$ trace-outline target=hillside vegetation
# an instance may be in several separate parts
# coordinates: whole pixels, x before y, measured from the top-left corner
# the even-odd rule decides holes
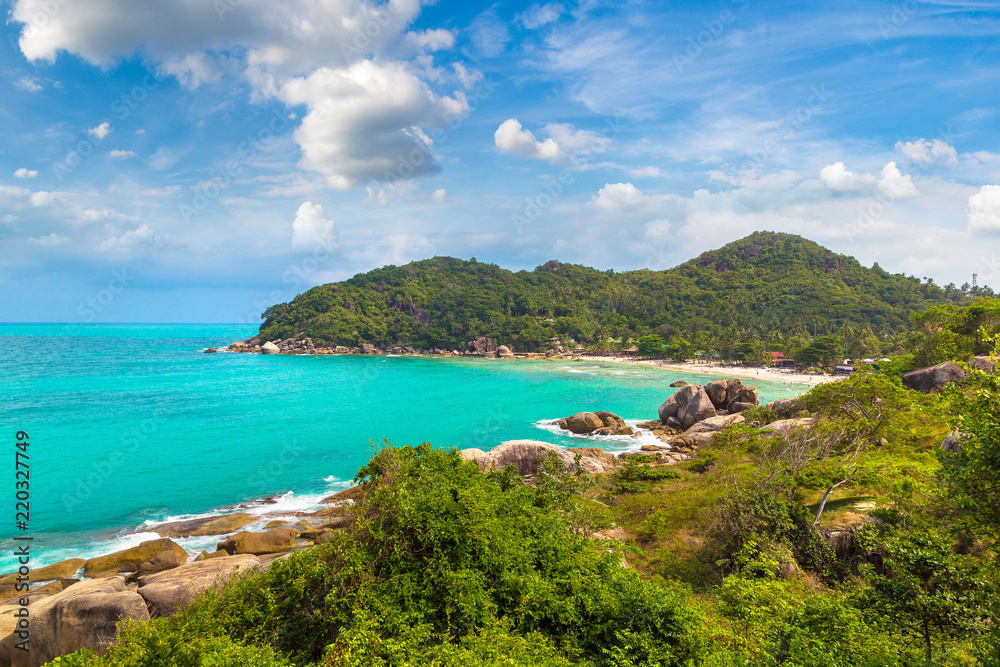
[[[697,347],[716,350],[730,359],[737,345],[759,343],[775,350],[805,345],[813,335],[836,334],[849,346],[857,342],[860,354],[888,352],[898,334],[909,326],[909,316],[933,306],[962,301],[971,291],[883,271],[876,265],[868,269],[851,257],[839,255],[801,237],[784,233],[759,232],[665,271],[638,270],[619,273],[552,261],[529,271],[512,272],[492,264],[442,257],[374,270],[342,282],[316,286],[287,303],[274,305],[264,313],[259,337],[268,340],[310,336],[317,344],[356,346],[362,343],[411,345],[419,349],[463,349],[469,340],[486,335],[519,351],[540,351],[551,337],[599,348],[655,334],[667,341],[684,337]]]

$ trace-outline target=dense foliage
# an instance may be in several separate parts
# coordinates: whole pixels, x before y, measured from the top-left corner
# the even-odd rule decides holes
[[[829,360],[844,352],[867,357],[881,352],[887,336],[907,328],[911,314],[964,298],[966,293],[950,285],[942,289],[931,281],[890,274],[878,267],[866,268],[850,257],[839,255],[801,237],[781,233],[759,232],[665,271],[638,270],[618,273],[551,261],[531,271],[512,272],[491,264],[441,257],[373,270],[342,282],[314,287],[287,303],[274,305],[264,313],[260,334],[265,340],[300,336],[331,345],[409,344],[421,349],[463,349],[468,340],[487,335],[520,351],[544,350],[550,337],[600,347],[656,335],[669,342],[682,338],[691,344],[674,350],[678,354],[715,350],[725,358],[741,358],[763,346],[790,352],[805,346],[818,334],[836,335],[836,342],[822,341],[805,352],[802,361]],[[734,348],[742,343],[754,349],[734,355]],[[653,353],[654,339],[648,339],[644,353]]]

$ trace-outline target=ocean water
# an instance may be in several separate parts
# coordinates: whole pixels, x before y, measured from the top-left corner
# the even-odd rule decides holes
[[[348,485],[378,443],[488,449],[510,439],[535,439],[565,446],[602,446],[611,451],[635,449],[643,443],[633,438],[608,439],[566,435],[547,422],[584,410],[611,410],[632,423],[655,418],[659,404],[675,390],[667,386],[678,378],[701,384],[715,378],[636,366],[582,362],[416,357],[305,356],[202,354],[200,350],[253,336],[253,327],[237,325],[0,325],[0,447],[4,447],[0,496],[9,516],[0,516],[0,572],[14,571],[13,535],[32,535],[33,567],[72,557],[91,557],[157,538],[149,529],[162,521],[240,510],[262,515],[258,527],[275,517],[314,507],[319,499]],[[15,434],[20,430],[30,434],[30,523],[26,533],[15,528]],[[755,382],[764,402],[798,395],[809,387],[770,381]],[[218,536],[179,541],[187,550],[214,549]]]

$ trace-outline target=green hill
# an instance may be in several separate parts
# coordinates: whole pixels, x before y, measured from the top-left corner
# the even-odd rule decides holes
[[[379,345],[408,344],[421,349],[464,348],[466,341],[487,335],[520,351],[540,350],[549,337],[570,338],[586,345],[598,345],[607,339],[626,340],[655,332],[668,339],[676,335],[701,338],[700,343],[726,345],[756,340],[778,340],[797,334],[837,333],[845,324],[870,329],[870,334],[883,337],[908,328],[910,314],[963,297],[962,291],[898,274],[889,274],[876,265],[867,269],[852,257],[840,255],[797,235],[760,231],[665,271],[643,270],[616,272],[551,261],[531,271],[512,272],[492,264],[441,257],[377,269],[341,282],[319,286],[266,310],[260,332],[263,339],[310,337],[317,343],[352,346],[365,342]]]

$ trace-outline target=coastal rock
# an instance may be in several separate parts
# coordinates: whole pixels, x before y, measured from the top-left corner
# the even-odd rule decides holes
[[[367,343],[362,343],[358,349],[361,354],[375,354],[379,351],[373,344]]]
[[[250,350],[251,346],[244,342],[237,341],[230,344],[227,348],[232,352],[246,352]]]
[[[261,352],[264,354],[275,354],[280,352],[280,348],[272,342],[265,342],[261,347]]]
[[[690,384],[689,383],[683,380],[678,380],[668,385],[673,388],[678,387],[682,387],[687,386]]]
[[[466,353],[483,356],[489,353],[494,353],[498,350],[496,342],[492,339],[487,337],[480,337],[472,341],[469,341],[466,347]]]
[[[141,576],[138,581],[139,585],[138,593],[147,603],[153,617],[165,617],[189,606],[197,595],[240,574],[248,573],[260,565],[260,560],[253,555],[241,554],[242,555],[224,556],[187,564],[173,570]]]
[[[650,430],[654,429],[658,429],[662,427],[662,423],[658,420],[649,420],[651,421],[642,422],[637,424],[636,428]]]
[[[708,395],[712,403],[716,409],[721,409],[725,408],[728,402],[727,397],[729,390],[729,380],[717,380],[704,385],[703,389]]]
[[[505,345],[502,345],[497,348],[497,356],[504,358],[514,358],[515,356],[513,352]]]
[[[996,362],[988,356],[976,356],[969,360],[968,364],[970,368],[982,371],[989,374],[995,373],[996,369]]]
[[[685,430],[689,428],[697,422],[716,416],[716,409],[708,395],[703,388],[699,388],[679,412],[676,419],[681,422],[682,426]],[[682,391],[689,388],[685,387]]]
[[[349,353],[349,349],[348,348],[344,346],[339,345],[334,348],[334,352],[337,354],[345,354]]]
[[[701,388],[694,385],[686,385],[673,394],[659,407],[658,414],[661,422],[666,423],[670,417],[676,418],[681,410]]]
[[[151,529],[162,537],[178,538],[196,536],[204,536],[228,534],[258,520],[260,517],[244,513],[235,513],[233,514],[166,523]]]
[[[187,562],[188,553],[181,555],[171,550],[161,552],[145,563],[139,566],[138,570],[125,579],[128,583],[134,581],[139,577],[148,574],[152,574],[179,567]]]
[[[124,620],[148,621],[150,617],[144,600],[137,594],[128,590],[122,577],[107,578],[80,582],[52,596],[34,603],[29,608],[31,623],[31,650],[23,664],[27,667],[37,667],[65,654],[82,649],[90,649],[103,656],[115,636],[117,625]]]
[[[901,379],[904,386],[920,392],[927,393],[940,388],[949,383],[958,383],[965,379],[969,373],[953,362],[948,361],[936,365],[915,370],[904,374]]]
[[[329,505],[336,504],[349,504],[355,502],[360,499],[362,491],[360,486],[354,486],[336,493],[321,500],[319,504]]]
[[[731,414],[739,413],[756,407],[756,405],[752,403],[744,402],[732,402],[728,407],[728,412]]]
[[[229,556],[228,552],[222,550],[218,550],[214,552],[210,553],[204,550],[199,553],[193,562],[199,562]]]
[[[730,406],[739,403],[745,403],[749,404],[753,407],[759,405],[759,399],[758,390],[753,386],[742,386],[734,393],[729,393],[729,403],[726,410],[733,412]]]
[[[709,432],[716,432],[727,426],[745,422],[743,415],[737,414],[732,414],[708,418],[693,425],[683,433],[689,435],[696,433]]]
[[[565,419],[565,425],[564,427],[561,419],[559,423],[560,427],[577,434],[585,434],[590,433],[604,426],[604,422],[595,413],[589,412],[581,412]]]
[[[90,559],[84,564],[84,576],[88,578],[98,578],[110,576],[122,572],[136,572],[140,565],[149,561],[162,552],[173,551],[179,559],[187,560],[188,554],[184,549],[168,538],[162,538],[157,540],[146,541],[135,547],[110,554]]]
[[[204,353],[208,354],[213,353],[218,353],[218,349],[219,348],[211,347],[204,350]]]
[[[480,449],[472,448],[468,449],[462,450],[459,453],[463,459],[474,462],[478,465],[483,465],[479,462],[485,461],[488,455],[487,452]]]
[[[475,460],[482,470],[502,470],[508,465],[513,465],[519,475],[523,477],[533,477],[537,474],[539,457],[553,453],[569,468],[574,467],[575,454],[581,454],[581,467],[590,474],[597,474],[609,471],[614,467],[615,461],[613,456],[597,448],[578,448],[566,449],[542,442],[530,440],[516,440],[505,442],[489,451],[484,458]]]
[[[28,575],[28,581],[32,583],[39,582],[70,578],[73,577],[86,562],[86,559],[75,558],[62,561],[48,566],[32,569]],[[13,573],[0,577],[0,585],[16,583],[18,577],[18,573]]]
[[[255,533],[244,531],[236,534],[216,546],[220,550],[224,550],[231,555],[240,554],[250,554],[257,555],[282,552],[290,550],[294,541],[301,531],[291,527],[283,527],[260,533]]]

